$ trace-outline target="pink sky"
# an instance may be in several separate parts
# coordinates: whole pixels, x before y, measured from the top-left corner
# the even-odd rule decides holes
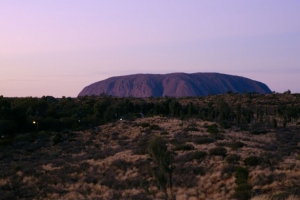
[[[294,93],[300,93],[300,1],[296,0],[284,1],[271,0],[265,1],[258,0],[248,1],[192,1],[141,1],[137,0],[133,1],[67,0],[58,1],[48,0],[39,1],[27,0],[1,0],[0,5],[0,95],[7,96],[38,96],[49,95],[57,97],[66,96],[76,97],[83,87],[97,81],[113,76],[141,73],[204,72],[216,72],[242,76],[266,83],[272,91],[282,92],[289,89]]]

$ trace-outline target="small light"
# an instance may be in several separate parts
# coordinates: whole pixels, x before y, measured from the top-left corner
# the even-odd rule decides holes
[[[36,124],[36,121],[33,121],[33,124]]]

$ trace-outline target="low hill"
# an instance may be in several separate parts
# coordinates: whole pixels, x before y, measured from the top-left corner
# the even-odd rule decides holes
[[[113,77],[97,82],[85,87],[79,94],[78,96],[93,95],[99,95],[103,93],[114,96],[125,97],[151,97],[149,96],[157,97],[168,96],[173,97],[196,96],[206,96],[212,94],[223,94],[229,91],[236,93],[253,92],[264,94],[268,94],[272,91],[263,83],[242,77],[217,73],[195,73],[191,74],[181,73],[172,73],[170,74],[139,74],[123,76]]]

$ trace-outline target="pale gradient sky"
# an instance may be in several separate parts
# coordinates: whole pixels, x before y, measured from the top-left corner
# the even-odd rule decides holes
[[[68,96],[75,97],[86,85],[114,76],[140,73],[205,72],[216,72],[242,76],[266,83],[272,91],[283,92],[289,89],[294,93],[300,93],[300,0],[247,0],[209,1],[191,0],[187,1],[177,0],[170,1],[154,0],[149,1],[133,0],[102,0],[43,0],[39,1],[31,0],[0,0],[0,95],[7,96],[37,96],[50,95],[55,97]]]

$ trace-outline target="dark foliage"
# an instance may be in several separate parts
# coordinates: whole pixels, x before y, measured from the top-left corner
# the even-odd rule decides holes
[[[256,156],[250,156],[244,159],[244,164],[247,166],[255,166],[259,165],[262,161],[262,159],[260,157]]]
[[[235,154],[230,154],[226,156],[226,159],[225,159],[227,163],[232,164],[238,164],[239,160],[240,162],[241,157],[239,155]]]
[[[213,155],[225,157],[227,153],[227,150],[223,147],[216,147],[209,150],[210,155]]]
[[[176,146],[172,149],[175,151],[189,151],[194,149],[194,146],[190,144],[180,144]]]

